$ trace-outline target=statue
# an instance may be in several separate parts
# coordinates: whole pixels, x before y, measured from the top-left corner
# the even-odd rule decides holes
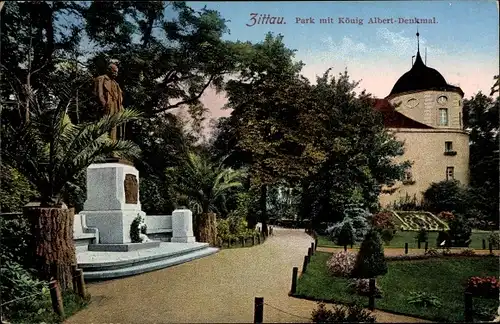
[[[124,109],[122,104],[123,100],[122,91],[119,85],[115,80],[118,74],[118,67],[114,64],[109,64],[107,74],[99,76],[95,79],[95,95],[101,108],[103,109],[103,115],[107,114],[112,115]],[[118,139],[125,139],[125,125],[114,127],[110,132],[109,136],[114,142]]]

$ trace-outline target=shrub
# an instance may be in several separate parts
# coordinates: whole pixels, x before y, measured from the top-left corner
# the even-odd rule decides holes
[[[353,271],[353,277],[358,278],[374,278],[380,275],[383,275],[387,273],[387,264],[384,255],[384,251],[379,234],[376,230],[370,230],[366,235],[361,245],[358,253]]]
[[[466,256],[471,256],[476,254],[474,250],[474,249],[469,248],[462,250],[460,254]]]
[[[444,231],[440,231],[438,234],[436,241],[436,245],[437,247],[441,247],[441,243],[444,241],[446,241],[445,243],[446,245],[450,245],[451,244],[450,237],[449,233]]]
[[[350,279],[350,280],[348,285],[352,292],[357,294],[361,296],[370,296],[369,279],[358,279],[354,278],[356,279]],[[375,291],[375,297],[377,298],[381,298],[382,296],[382,292],[380,288],[376,282]]]
[[[30,272],[26,270],[18,263],[8,261],[2,263],[0,270],[0,284],[2,303],[16,299],[20,299],[16,302],[10,303],[2,306],[3,316],[11,319],[23,317],[22,314],[29,313],[37,313],[39,314],[52,312],[50,294],[48,287],[48,283],[36,279]]]
[[[341,306],[334,305],[331,310],[327,309],[324,303],[319,303],[317,309],[313,310],[312,315],[312,322],[317,323],[375,323],[376,318],[368,311],[357,305]]]
[[[416,240],[420,242],[427,242],[428,240],[428,233],[426,229],[425,228],[421,228],[417,234],[416,236]]]
[[[409,304],[413,304],[422,307],[437,307],[441,306],[441,303],[439,299],[434,295],[424,292],[411,292],[410,295],[411,296],[407,298]]]
[[[371,218],[371,225],[376,228],[381,230],[386,229],[390,229],[394,230],[396,227],[396,225],[394,221],[394,216],[392,212],[388,211],[384,211],[376,214]]]
[[[349,277],[353,270],[356,260],[356,254],[346,251],[342,251],[335,254],[327,261],[327,267],[330,274],[334,276],[341,277]]]
[[[383,229],[380,231],[380,235],[383,242],[387,245],[389,245],[393,238],[394,238],[395,234],[396,231],[391,229]]]
[[[370,216],[370,213],[360,208],[349,208],[345,210],[344,219],[340,222],[327,229],[327,232],[331,235],[332,241],[336,241],[340,237],[340,233],[345,223],[349,223],[353,229],[353,233],[354,243],[362,240],[365,234],[368,229],[368,225],[367,220]]]
[[[500,233],[492,232],[491,232],[488,237],[488,241],[495,247],[500,248]]]
[[[455,219],[455,215],[453,213],[445,211],[442,211],[437,215],[439,219],[440,219],[447,222],[453,221]]]
[[[438,250],[433,248],[428,249],[425,253],[425,255],[432,256],[438,256],[439,254]]]
[[[31,236],[28,220],[21,214],[17,215],[6,216],[0,217],[0,259],[2,263],[9,261],[19,263],[24,266],[28,266],[33,262],[28,259],[29,253],[28,246],[28,242]]]
[[[497,298],[499,294],[500,290],[500,283],[496,277],[472,277],[468,279],[466,290],[476,296],[481,297],[486,297],[488,298],[493,297]]]
[[[338,233],[338,237],[335,237],[335,244],[342,246],[345,246],[354,244],[354,229],[352,228],[352,224],[349,222],[344,222],[342,227]]]
[[[138,243],[142,242],[142,240],[140,236],[141,232],[141,227],[142,217],[139,215],[137,215],[132,222],[130,228],[130,234],[131,242],[134,243]]]
[[[436,183],[432,183],[430,187],[423,193],[424,200],[427,207],[431,212],[452,211],[463,213],[467,208],[467,195],[466,190],[458,181],[454,180],[452,181],[443,181]]]
[[[449,234],[451,238],[454,242],[453,245],[457,247],[465,247],[469,245],[472,232],[472,230],[467,221],[461,216],[457,216],[455,220],[451,221],[449,224],[450,227]]]
[[[23,206],[29,202],[33,198],[38,194],[32,187],[27,179],[20,172],[13,168],[4,164],[0,164],[0,183],[2,184],[0,187],[0,197],[2,197],[0,204],[0,210],[3,212],[17,212],[22,211]]]

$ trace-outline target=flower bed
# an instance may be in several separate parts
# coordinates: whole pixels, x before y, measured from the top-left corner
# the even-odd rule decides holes
[[[489,277],[472,277],[468,280],[466,288],[467,291],[472,293],[473,295],[478,297],[495,298],[499,297],[500,287],[500,283],[496,277],[491,276]]]
[[[397,211],[392,213],[396,217],[400,224],[400,229],[404,231],[417,231],[423,228],[429,231],[445,231],[449,230],[449,226],[443,221],[434,215],[428,212],[402,211]]]

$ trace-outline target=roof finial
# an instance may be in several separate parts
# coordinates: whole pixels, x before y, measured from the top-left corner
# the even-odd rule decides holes
[[[416,32],[417,40],[417,52],[419,52],[419,35],[420,35],[418,31],[418,23],[417,25],[417,34]]]

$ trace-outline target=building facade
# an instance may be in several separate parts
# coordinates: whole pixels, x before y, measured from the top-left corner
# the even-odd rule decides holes
[[[421,200],[424,191],[434,182],[455,179],[468,186],[469,181],[469,136],[463,125],[463,91],[458,87],[448,84],[443,76],[437,71],[425,65],[418,50],[416,58],[411,69],[398,79],[389,95],[384,99],[375,99],[374,108],[383,114],[384,124],[388,130],[394,134],[397,140],[404,142],[405,155],[395,158],[399,162],[408,160],[413,164],[406,172],[404,180],[398,182],[392,186],[384,188],[380,196],[380,204],[385,207],[407,196]]]

